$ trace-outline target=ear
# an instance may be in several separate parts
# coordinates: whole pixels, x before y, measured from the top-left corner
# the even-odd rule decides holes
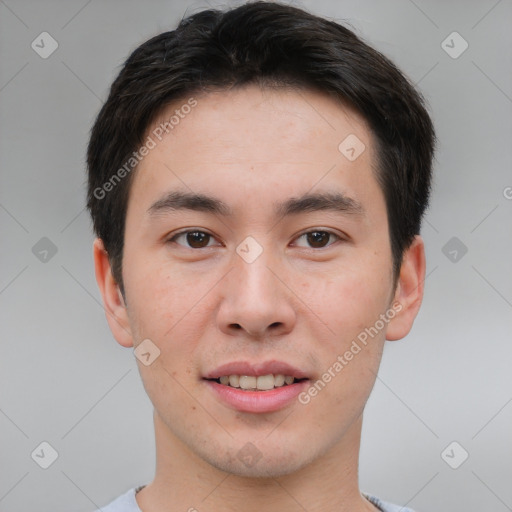
[[[415,318],[419,310],[423,296],[426,264],[425,259],[424,242],[420,235],[416,235],[414,240],[404,254],[393,302],[400,304],[401,308],[397,313],[394,318],[390,320],[386,333],[386,339],[391,341],[400,339],[406,336],[411,329]]]
[[[93,255],[94,259],[96,280],[102,296],[105,311],[108,324],[113,335],[119,344],[125,347],[129,347],[133,346],[133,340],[126,306],[118,284],[114,279],[111,271],[111,267],[108,255],[100,238],[96,238],[93,245]]]

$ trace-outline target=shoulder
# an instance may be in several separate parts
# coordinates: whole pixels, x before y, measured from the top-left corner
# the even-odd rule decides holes
[[[100,508],[94,512],[141,512],[139,507],[135,498],[136,491],[141,488],[132,488],[115,499],[107,505]]]
[[[383,501],[376,497],[366,493],[362,493],[364,497],[383,512],[414,512],[413,510],[404,506],[397,505]]]
[[[105,506],[98,509],[94,512],[141,512],[139,507],[135,498],[136,491],[141,488],[132,488]],[[383,512],[414,512],[413,510],[397,505],[385,502],[374,496],[364,493],[363,494],[366,498]]]

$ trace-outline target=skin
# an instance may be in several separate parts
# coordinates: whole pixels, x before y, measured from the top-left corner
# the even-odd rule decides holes
[[[376,378],[385,339],[396,340],[408,334],[422,301],[425,261],[423,241],[418,235],[405,253],[397,285],[393,282],[391,252],[384,196],[375,178],[375,153],[370,129],[356,112],[325,95],[309,90],[265,89],[252,85],[234,90],[197,95],[198,105],[142,160],[132,182],[127,212],[123,266],[126,304],[112,276],[108,258],[100,238],[93,242],[96,278],[103,297],[108,323],[116,340],[124,347],[135,347],[147,337],[160,349],[160,355],[149,367],[136,360],[146,390],[153,404],[157,455],[155,479],[135,496],[142,512],[184,511],[194,507],[200,511],[376,511],[359,492],[357,471],[363,410]],[[297,400],[279,412],[260,414],[235,411],[218,400],[201,377],[225,362],[283,360],[305,371],[315,383],[362,332],[397,302],[402,306],[400,311],[306,406]],[[364,215],[325,210],[275,217],[273,204],[310,192],[339,192],[361,203]],[[151,216],[148,208],[170,190],[201,193],[220,199],[234,211],[231,217],[190,210],[171,210]],[[355,134],[367,147],[355,161],[349,161],[337,147],[350,134]],[[186,236],[169,241],[183,227],[212,234],[205,248],[189,248]],[[261,245],[263,252],[253,263],[246,263],[235,249],[249,235]],[[262,457],[249,468],[236,455],[250,441]],[[304,232],[327,230],[335,234],[323,247],[314,246]],[[173,114],[176,104],[162,112],[155,125]]]

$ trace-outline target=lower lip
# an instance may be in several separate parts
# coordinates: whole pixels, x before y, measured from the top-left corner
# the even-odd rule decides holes
[[[217,381],[205,380],[212,391],[225,403],[232,408],[240,412],[261,413],[273,412],[282,409],[294,401],[299,394],[308,386],[309,381],[305,380],[266,391],[244,391],[239,388],[235,388],[220,384]]]

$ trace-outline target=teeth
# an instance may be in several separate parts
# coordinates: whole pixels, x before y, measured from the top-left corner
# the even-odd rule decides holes
[[[240,388],[245,389],[255,389],[257,385],[257,378],[253,376],[240,376],[239,380]]]
[[[283,386],[285,382],[285,376],[280,374],[274,376],[274,386],[279,387]]]
[[[235,388],[240,388],[246,390],[260,390],[264,391],[273,389],[276,387],[281,387],[285,385],[289,385],[293,383],[295,379],[291,376],[287,376],[280,374],[272,375],[274,374],[268,374],[270,375],[258,376],[232,375],[219,377],[220,383],[224,385],[228,385]]]
[[[260,376],[257,377],[257,379],[256,386],[258,390],[268,390],[273,389],[275,384],[274,377],[271,373],[270,375]]]

